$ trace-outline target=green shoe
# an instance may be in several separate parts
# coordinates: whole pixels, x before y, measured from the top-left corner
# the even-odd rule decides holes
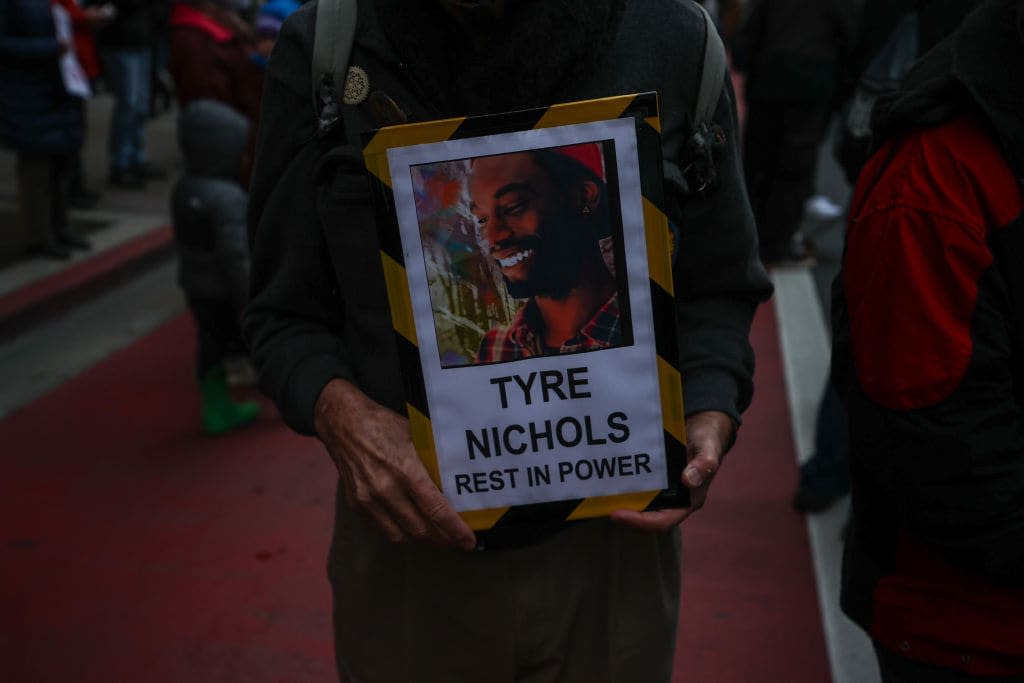
[[[236,403],[231,396],[227,382],[225,370],[222,365],[218,365],[207,373],[200,381],[200,388],[202,399],[202,425],[205,432],[210,435],[219,435],[249,423],[258,417],[260,409],[259,404],[255,402]]]

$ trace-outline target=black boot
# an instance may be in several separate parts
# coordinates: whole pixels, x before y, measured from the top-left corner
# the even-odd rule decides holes
[[[71,257],[71,252],[69,248],[55,241],[44,244],[38,247],[37,252],[44,257],[59,260],[69,260]]]
[[[99,193],[93,192],[84,188],[73,189],[69,199],[69,203],[72,208],[82,210],[87,210],[95,208],[100,201],[100,197]]]
[[[807,513],[822,512],[849,492],[851,485],[849,463],[844,459],[825,453],[818,453],[801,465],[798,487],[793,499],[793,506],[798,512]]]
[[[146,179],[134,169],[111,167],[110,172],[110,185],[124,189],[144,189],[146,184]]]
[[[834,386],[828,380],[819,404],[815,430],[815,454],[801,466],[799,484],[793,500],[793,507],[800,512],[811,513],[824,511],[848,492],[851,486],[849,437],[846,411]]]
[[[91,191],[86,187],[84,173],[84,166],[80,150],[72,156],[69,166],[70,180],[69,206],[75,209],[86,210],[93,209],[99,203],[100,197],[99,193]]]
[[[134,172],[145,181],[157,181],[166,179],[168,175],[167,171],[160,167],[147,162],[141,162],[133,168]]]
[[[57,231],[56,238],[59,245],[75,249],[86,250],[90,250],[92,246],[91,242],[81,237],[72,234],[66,230]]]

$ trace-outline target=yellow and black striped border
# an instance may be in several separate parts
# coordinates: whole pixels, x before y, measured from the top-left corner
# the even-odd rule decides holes
[[[395,207],[387,151],[392,148],[629,117],[636,119],[646,241],[655,333],[669,485],[668,489],[462,512],[462,516],[473,530],[497,530],[535,523],[567,522],[606,515],[615,509],[646,510],[689,505],[688,490],[679,483],[685,460],[686,437],[678,347],[672,267],[673,238],[665,215],[662,177],[660,123],[656,93],[645,93],[555,105],[547,108],[478,117],[466,117],[383,128],[366,136],[363,153],[375,193],[384,276],[404,381],[413,442],[435,484],[442,487],[418,349],[418,344]]]

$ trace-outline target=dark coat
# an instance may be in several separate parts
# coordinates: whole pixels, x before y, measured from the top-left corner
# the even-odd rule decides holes
[[[0,144],[25,153],[50,154],[67,154],[79,149],[83,142],[82,100],[66,93],[59,69],[60,46],[55,36],[55,29],[49,2],[38,0],[0,0]]]
[[[751,402],[753,355],[747,337],[755,308],[770,294],[771,284],[757,259],[755,229],[737,159],[735,111],[728,86],[722,90],[715,118],[725,137],[719,160],[721,185],[714,194],[683,204],[679,179],[703,51],[704,21],[694,5],[674,0],[625,1],[621,21],[612,22],[611,35],[590,36],[598,13],[607,18],[610,2],[525,0],[514,5],[531,19],[547,10],[550,29],[528,20],[478,42],[479,53],[460,61],[470,46],[444,41],[417,13],[434,3],[361,2],[351,63],[361,67],[381,99],[343,108],[345,140],[339,134],[319,137],[312,103],[311,60],[316,2],[306,5],[287,18],[269,64],[250,202],[250,223],[256,227],[250,303],[243,324],[263,390],[274,399],[287,423],[300,432],[312,435],[316,397],[332,378],[349,378],[374,401],[395,411],[406,411],[400,352],[390,315],[371,187],[366,176],[360,135],[400,112],[413,121],[429,121],[445,111],[488,113],[521,106],[659,90],[663,153],[669,184],[664,210],[683,227],[674,280],[681,295],[675,311],[682,334],[679,354],[687,411],[718,409],[736,416]],[[397,584],[403,567],[426,567],[424,575],[437,571],[441,555],[421,554],[417,548],[389,545],[347,506],[340,491],[328,570],[337,604],[345,604],[348,618],[337,620],[337,660],[347,679],[358,678],[363,670],[362,642],[349,634],[379,632],[396,612],[380,606],[377,596]],[[656,575],[659,609],[674,616],[678,563],[675,534],[640,536],[592,520],[575,526],[537,552],[556,556],[586,548],[596,558],[606,553],[615,572],[644,571]],[[418,665],[392,658],[372,665],[379,680],[415,680]],[[488,538],[488,547],[541,541],[551,529],[508,526],[504,538]],[[578,77],[577,52],[593,51],[595,44],[607,46],[599,67]],[[450,62],[453,68],[432,74],[409,53]],[[578,8],[588,20],[570,24],[554,14]],[[486,83],[491,55],[506,54],[505,60]],[[620,552],[619,536],[629,536],[629,551]],[[466,577],[480,565],[470,561],[462,572]],[[381,7],[392,22],[377,24]],[[387,96],[392,106],[372,106]],[[430,609],[420,600],[416,612]],[[401,33],[413,40],[394,40]]]
[[[171,206],[174,235],[179,258],[179,282],[190,299],[223,301],[235,307],[240,312],[247,298],[250,263],[245,220],[248,196],[238,181],[239,170],[249,135],[249,121],[241,114],[220,101],[196,100],[184,108],[178,120],[178,140],[186,165],[186,172],[176,183],[172,191]]]
[[[740,29],[733,46],[734,67],[747,76],[747,99],[826,105],[835,103],[838,85],[856,38],[861,0],[758,0]]]
[[[851,532],[845,544],[841,601],[844,611],[884,647],[918,661],[983,676],[1021,675],[1024,665],[1024,497],[1024,284],[1019,269],[1024,241],[1024,120],[1018,103],[1024,91],[1024,46],[1016,0],[988,2],[966,18],[959,30],[928,53],[907,76],[900,91],[879,101],[873,127],[883,145],[863,170],[853,202],[843,266],[833,288],[833,380],[849,411],[853,484]]]
[[[151,49],[158,36],[158,27],[165,21],[168,11],[168,0],[95,0],[85,4],[104,4],[109,1],[117,8],[117,14],[113,21],[98,32],[96,41],[101,47],[127,49]]]
[[[309,95],[315,3],[288,17],[271,60],[263,103],[257,165],[250,193],[250,221],[256,235],[251,300],[245,319],[245,331],[261,375],[261,385],[276,401],[286,421],[300,433],[313,433],[313,407],[320,390],[333,377],[352,378],[370,397],[397,411],[406,407],[377,245],[377,226],[359,147],[317,138]],[[753,352],[746,337],[756,306],[771,294],[771,285],[757,258],[755,229],[740,171],[730,88],[723,87],[715,117],[728,141],[719,160],[721,187],[707,198],[682,204],[678,182],[667,182],[667,214],[683,227],[675,282],[684,294],[678,305],[679,325],[686,330],[680,352],[687,411],[720,410],[736,417],[749,405],[752,389]],[[678,177],[703,50],[701,40],[680,40],[678,36],[702,36],[703,20],[694,6],[670,0],[628,2],[602,65],[585,79],[556,84],[550,101],[588,99],[632,92],[659,91],[663,150],[668,175]],[[444,102],[422,79],[409,76],[412,62],[395,55],[378,25],[373,3],[359,3],[360,25],[351,61],[367,70],[372,83],[399,103],[414,121],[436,118]],[[508,65],[532,74],[539,85],[546,76],[542,40]],[[352,139],[375,126],[368,108],[345,110]],[[470,112],[477,104],[455,83],[454,72],[445,81]],[[651,22],[667,26],[652,37]],[[490,95],[499,100],[508,95],[495,91]],[[549,51],[565,49],[549,41]]]
[[[870,61],[881,49],[904,14],[915,9],[918,13],[919,35],[919,54],[923,55],[953,31],[967,14],[977,5],[977,0],[865,0],[859,25],[858,36],[849,58],[845,63],[840,88],[840,100],[844,100],[852,94],[854,87]]]

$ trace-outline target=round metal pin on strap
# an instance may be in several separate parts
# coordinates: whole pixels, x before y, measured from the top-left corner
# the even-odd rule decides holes
[[[362,68],[358,66],[350,66],[348,70],[343,92],[343,104],[351,106],[358,105],[364,102],[369,94],[370,90],[370,82],[367,72]]]

